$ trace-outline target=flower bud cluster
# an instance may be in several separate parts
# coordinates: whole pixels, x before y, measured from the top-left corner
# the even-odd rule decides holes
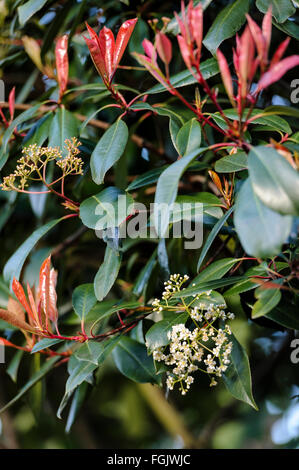
[[[155,299],[153,303],[154,311],[174,310],[174,315],[185,310],[189,316],[186,325],[182,323],[173,325],[168,333],[169,345],[153,349],[153,357],[155,361],[162,362],[169,367],[167,374],[167,386],[171,391],[177,383],[184,396],[194,381],[193,373],[199,371],[208,374],[211,380],[210,386],[217,385],[216,378],[221,377],[230,364],[230,357],[232,350],[232,343],[230,339],[232,332],[226,321],[234,318],[234,314],[225,312],[226,304],[216,304],[210,291],[200,293],[191,299],[184,297],[177,299],[177,294],[175,298],[171,300],[173,293],[177,293],[188,278],[188,276],[172,275],[167,283],[161,300]],[[176,305],[172,302],[177,300]]]

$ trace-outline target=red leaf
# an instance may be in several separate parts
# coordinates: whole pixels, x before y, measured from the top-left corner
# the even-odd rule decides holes
[[[60,98],[62,97],[67,87],[69,67],[68,56],[68,35],[64,35],[58,39],[55,47],[56,65],[57,75],[60,92]]]
[[[184,61],[188,69],[191,69],[191,64],[189,48],[183,36],[179,35],[178,34],[177,38],[179,45],[181,54]]]
[[[17,298],[21,304],[24,308],[28,315],[34,320],[34,316],[32,311],[27,301],[24,290],[22,286],[19,281],[15,278],[14,277],[12,284],[12,289]]]
[[[0,344],[2,343],[6,346],[15,348],[16,349],[27,351],[27,348],[22,347],[14,344],[7,340],[2,337],[0,337]]]
[[[10,120],[12,121],[14,116],[15,104],[15,87],[13,87],[9,94],[9,100],[8,98],[9,104]]]
[[[114,35],[110,29],[104,26],[101,30],[99,34],[99,43],[102,55],[104,59],[105,67],[105,72],[108,78],[109,83],[113,76],[114,70],[113,63],[114,59],[115,43]]]
[[[57,271],[56,271],[52,268],[50,272],[49,294],[49,316],[51,320],[55,323],[56,323],[58,318],[57,301],[56,287],[57,281]]]
[[[172,46],[171,42],[168,37],[164,34],[160,32],[156,35],[156,45],[159,56],[164,63],[164,64],[168,65],[171,61],[172,57]]]
[[[272,59],[270,64],[270,68],[275,64],[279,62],[283,56],[287,48],[290,41],[290,38],[288,37],[279,45]]]
[[[267,51],[269,49],[271,40],[272,28],[272,6],[271,4],[266,14],[263,19],[262,28],[263,35],[265,39],[267,47]]]
[[[135,19],[127,20],[127,21],[123,23],[118,32],[116,39],[114,56],[113,63],[114,71],[115,71],[122,57],[127,46],[128,42],[135,27],[135,25],[138,19],[136,17]]]
[[[28,297],[33,314],[34,315],[35,323],[41,330],[42,328],[42,327],[39,320],[38,314],[34,297],[31,289],[28,283],[27,282],[27,287]]]
[[[234,107],[234,103],[233,84],[232,79],[228,64],[225,57],[221,51],[217,49],[217,57],[220,71],[222,79],[223,82],[228,96]]]
[[[46,317],[46,327],[48,322],[49,314],[50,292],[50,273],[51,257],[49,256],[43,263],[40,269],[39,286],[39,293],[40,303]]]
[[[190,28],[192,33],[192,37],[193,37],[196,43],[198,49],[197,53],[198,55],[198,59],[200,59],[202,45],[203,31],[203,9],[201,4],[200,3],[197,7],[192,10],[192,12],[190,22]]]
[[[246,15],[249,27],[258,52],[262,67],[266,66],[265,65],[265,62],[267,58],[267,46],[266,41],[263,35],[261,30],[254,20],[248,15]]]
[[[241,88],[241,97],[244,99],[247,95],[247,89],[248,85],[247,80],[250,73],[250,68],[253,63],[254,53],[254,44],[250,30],[248,26],[245,29],[245,30],[240,39],[240,47],[239,45],[240,52],[238,60],[239,62],[239,76]]]
[[[259,91],[278,81],[287,71],[294,67],[299,65],[299,55],[294,55],[289,57],[288,57],[277,63],[273,66],[263,75],[258,83],[257,91]]]
[[[95,31],[86,23],[86,26],[88,30],[91,39],[84,37],[85,40],[89,49],[93,62],[98,72],[105,82],[108,78],[106,72],[105,62],[99,43],[99,39]]]

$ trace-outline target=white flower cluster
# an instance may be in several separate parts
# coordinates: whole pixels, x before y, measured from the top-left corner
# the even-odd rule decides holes
[[[162,300],[166,302],[170,299],[173,293],[180,291],[182,286],[185,282],[189,280],[189,276],[188,275],[182,276],[178,274],[174,274],[172,275],[171,275],[169,280],[164,283],[165,289],[163,293],[162,294]],[[153,311],[162,311],[164,307],[160,305],[160,299],[156,299],[152,302],[153,308],[154,306]]]
[[[155,361],[164,363],[172,369],[167,372],[167,386],[171,391],[177,382],[184,396],[194,381],[192,373],[198,370],[211,376],[210,386],[218,385],[214,377],[221,377],[230,363],[230,356],[232,349],[232,343],[229,339],[231,331],[225,320],[234,318],[234,314],[224,312],[225,305],[215,305],[214,303],[200,302],[200,296],[210,297],[211,292],[206,292],[196,295],[188,305],[182,297],[182,304],[169,306],[168,302],[171,298],[172,293],[179,291],[187,278],[174,274],[166,284],[166,288],[161,301],[157,299],[153,303],[155,311],[160,311],[164,309],[185,310],[193,321],[188,329],[183,323],[172,326],[172,330],[168,332],[169,345],[153,350],[153,357]],[[222,328],[216,328],[215,321],[218,325],[217,319],[221,321]],[[195,302],[196,306],[192,307]]]

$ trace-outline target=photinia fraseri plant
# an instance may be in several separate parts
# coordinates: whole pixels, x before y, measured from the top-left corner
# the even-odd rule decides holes
[[[92,386],[107,357],[111,357],[120,373],[134,382],[153,384],[157,387],[190,396],[198,390],[207,395],[210,386],[224,384],[230,395],[258,409],[253,397],[250,364],[254,371],[259,368],[254,356],[248,359],[241,333],[246,330],[253,344],[256,326],[287,332],[290,340],[298,328],[298,241],[299,185],[298,111],[285,97],[285,79],[299,66],[299,56],[291,52],[284,57],[296,38],[275,37],[281,29],[293,32],[274,5],[267,9],[234,0],[216,15],[206,2],[181,2],[181,10],[159,20],[143,11],[124,21],[125,14],[120,16],[113,32],[107,11],[106,19],[97,26],[86,6],[82,5],[83,16],[69,28],[60,25],[53,51],[48,38],[37,40],[22,34],[24,49],[44,78],[45,73],[58,84],[20,106],[13,87],[1,111],[3,127],[0,164],[3,169],[1,191],[5,202],[0,227],[9,230],[11,216],[19,218],[17,209],[26,201],[30,206],[28,238],[11,232],[17,251],[3,255],[3,284],[6,293],[0,313],[3,345],[46,358],[30,378],[30,389],[55,366],[67,364],[68,379],[58,413],[59,418],[70,398],[75,408],[78,396]],[[34,289],[27,278],[38,271],[36,258],[41,268]],[[202,244],[188,249],[189,232]],[[59,278],[51,266],[51,258],[61,273]],[[18,398],[29,390],[24,384]],[[280,106],[273,99],[281,92]],[[253,382],[253,388],[258,392],[260,384]]]

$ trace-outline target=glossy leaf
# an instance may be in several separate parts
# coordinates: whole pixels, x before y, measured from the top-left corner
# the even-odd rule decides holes
[[[106,248],[104,260],[97,273],[94,280],[94,289],[96,297],[99,301],[103,300],[109,292],[113,285],[118,275],[121,264],[122,257],[121,253],[114,250],[107,246]]]
[[[92,154],[90,163],[91,167],[92,177],[96,184],[100,184],[103,182],[106,172],[119,160],[125,149],[128,138],[128,129],[126,124],[120,118],[106,131],[97,144]]]
[[[18,7],[18,12],[19,20],[22,27],[35,13],[36,13],[43,8],[43,7],[47,2],[47,0],[30,0]]]
[[[65,148],[64,149],[66,139],[70,139],[78,136],[78,121],[74,114],[62,107],[57,110],[55,114],[50,128],[49,143],[48,145],[51,147],[60,147],[64,156],[66,156],[67,152]]]
[[[252,392],[251,375],[248,357],[245,351],[233,334],[230,337],[230,341],[233,343],[232,352],[230,356],[231,363],[229,365],[227,370],[223,373],[223,380],[229,392],[236,398],[248,404],[258,411],[258,409],[253,397]]]
[[[73,293],[72,300],[73,306],[76,313],[83,322],[90,311],[95,305],[97,301],[96,296],[95,298],[94,288],[93,284],[84,284],[79,286],[75,289]]]
[[[223,258],[223,259],[215,261],[208,266],[192,280],[192,283],[201,283],[213,280],[222,278],[227,272],[231,270],[236,263],[240,260],[236,258]]]
[[[216,51],[219,46],[224,40],[229,38],[233,36],[241,27],[245,21],[245,15],[249,9],[249,0],[236,0],[223,8],[214,21],[207,34],[204,39],[203,43],[208,50],[214,55]]]
[[[207,149],[203,148],[194,151],[190,154],[185,156],[168,167],[161,175],[158,181],[155,198],[154,218],[156,231],[159,237],[163,237],[168,227],[170,214],[169,209],[176,199],[178,188],[178,184],[181,177],[184,172],[194,159]],[[162,207],[161,204],[165,205]]]
[[[201,127],[197,120],[193,118],[182,126],[178,132],[176,139],[177,147],[179,152],[181,156],[187,155],[191,153],[200,147],[201,141]]]
[[[252,186],[255,193],[264,204],[271,209],[285,215],[299,215],[299,172],[293,169],[286,159],[274,149],[269,147],[260,146],[258,147],[253,147],[250,152],[248,158],[248,164],[250,177],[252,182]]]
[[[173,313],[167,312],[171,314],[167,316],[167,318],[157,322],[152,326],[148,330],[145,337],[147,347],[150,353],[155,349],[165,346],[169,344],[170,340],[167,334],[172,331],[172,326],[182,323],[185,324],[189,316],[186,312],[182,313]]]
[[[258,257],[264,258],[276,255],[280,252],[282,245],[286,240],[290,233],[293,219],[289,216],[283,216],[265,206],[254,192],[250,178],[248,178],[243,184],[237,196],[236,205],[234,216],[234,222],[236,230],[242,245],[247,254]]]
[[[232,206],[221,218],[214,226],[209,235],[201,251],[201,252],[197,265],[197,270],[198,272],[204,259],[207,253],[215,238],[216,238],[222,227],[225,223],[233,211],[234,210],[234,206]]]
[[[245,152],[239,152],[232,154],[224,157],[218,160],[217,161],[215,165],[215,171],[218,173],[231,173],[241,171],[245,169],[247,169],[247,156]]]
[[[80,217],[83,223],[86,227],[98,230],[102,230],[117,227],[123,222],[124,222],[129,215],[134,212],[134,201],[132,196],[122,191],[115,187],[108,187],[99,193],[90,197],[81,203],[80,208]]]
[[[138,342],[128,337],[122,337],[112,353],[115,363],[120,372],[127,377],[136,382],[143,383],[149,382],[153,383],[157,383],[158,381],[156,374],[152,357],[148,356],[146,347]]]
[[[256,0],[256,6],[262,13],[266,13],[269,7],[269,2],[272,6],[272,13],[275,19],[280,23],[284,23],[288,18],[294,14],[296,10],[291,0],[271,0],[271,2],[267,0]]]
[[[261,287],[256,289],[255,296],[257,299],[253,306],[252,313],[252,318],[255,319],[263,316],[270,312],[277,306],[281,299],[281,291],[278,289],[264,289]]]
[[[35,344],[31,351],[31,353],[35,353],[45,349],[49,348],[54,345],[62,342],[62,340],[54,338],[43,338]]]

